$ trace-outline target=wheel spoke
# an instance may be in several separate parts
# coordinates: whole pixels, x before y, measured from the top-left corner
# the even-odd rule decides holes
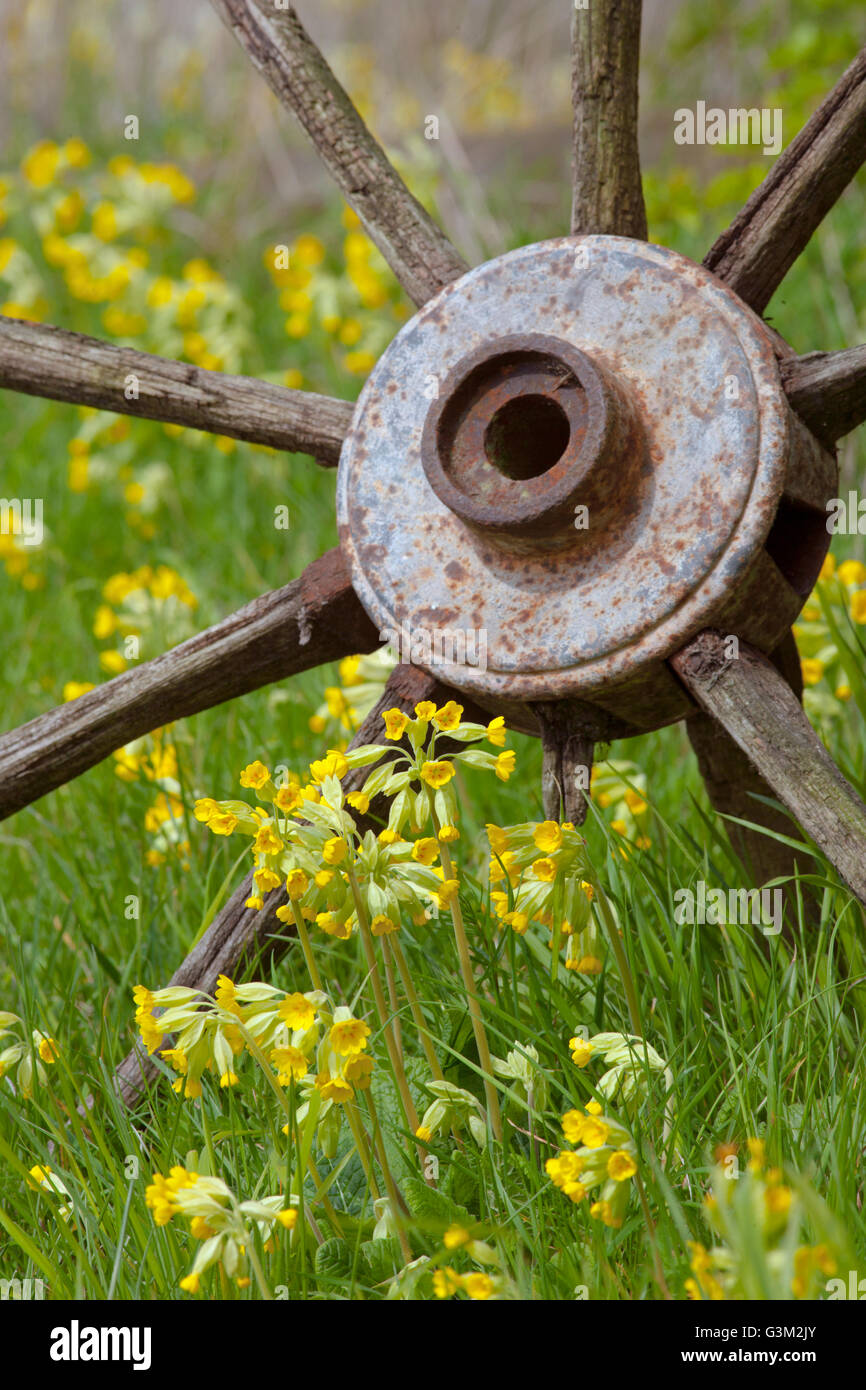
[[[585,9],[574,7],[572,23],[572,94],[574,115],[572,233],[576,235],[594,233],[628,236],[646,240],[647,226],[641,179],[638,138],[638,86],[641,16],[641,0],[593,0]]]
[[[724,639],[717,633],[704,631],[671,660],[671,665],[701,707],[719,722],[784,804],[821,849],[860,901],[866,904],[866,806],[840,772],[815,733],[788,682],[765,657],[741,641],[737,660],[726,657]]]
[[[713,809],[721,815],[759,824],[772,833],[766,834],[729,821],[726,829],[734,849],[759,885],[775,878],[793,877],[798,866],[797,857],[790,846],[773,837],[777,834],[791,836],[790,817],[756,798],[773,796],[772,789],[721,725],[702,711],[686,719],[685,726]],[[790,630],[770,659],[784,677],[798,700],[802,699],[802,680],[799,656],[793,634]],[[805,873],[810,866],[800,856],[799,869]]]
[[[354,408],[347,402],[302,391],[290,390],[248,377],[228,375],[113,344],[51,326],[0,316],[0,388],[185,426],[283,450],[308,453],[324,464],[336,465]]]
[[[866,344],[835,352],[815,352],[783,361],[780,367],[783,385],[790,403],[816,436],[831,444],[854,429],[866,419]]]
[[[294,9],[277,10],[270,0],[210,0],[213,6],[282,103],[295,114],[317,149],[321,159],[411,299],[419,306],[443,287],[463,275],[468,268],[451,243],[404,184],[301,23]]]
[[[762,313],[792,264],[805,248],[811,236],[866,159],[866,48],[862,50],[832,91],[774,165],[726,231],[714,242],[703,263],[718,275],[757,312]]]
[[[202,711],[272,682],[353,653],[371,651],[380,645],[379,635],[355,596],[340,550],[332,550],[312,563],[297,580],[249,603],[228,618],[171,650],[0,737],[0,820],[75,777],[136,738],[177,719]]]

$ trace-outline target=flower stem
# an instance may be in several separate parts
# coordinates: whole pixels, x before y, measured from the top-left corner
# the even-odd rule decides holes
[[[644,1035],[637,995],[627,956],[607,897],[596,876],[592,876],[593,895],[598,901],[603,920],[612,948],[625,993],[631,1022],[632,1032],[642,1039]]]
[[[388,938],[383,936],[381,940],[381,947],[387,983],[395,1042],[403,1064],[402,1032],[399,1015],[399,1002],[392,960]]]
[[[368,1138],[362,1124],[359,1113],[354,1102],[350,1100],[345,1107],[347,1118],[365,1175],[369,1184],[373,1200],[379,1199],[380,1191],[375,1176],[373,1161]]]
[[[360,932],[379,1019],[401,1100],[407,1127],[414,1136],[419,1126],[417,1112],[409,1089],[403,1065],[390,1022],[386,1000],[376,958],[374,942],[370,929],[364,904],[353,868],[349,866],[347,873],[359,922]]]
[[[295,900],[290,898],[292,911],[301,947],[310,977],[313,988],[318,991],[322,991],[322,982],[314,956],[306,924]]]
[[[458,896],[455,895],[450,907],[462,979],[468,995],[468,1005],[481,1067],[488,1114],[495,1138],[500,1141],[504,1138],[497,1091],[492,1079],[492,1067],[490,1050],[482,1015],[480,1000],[476,990],[469,947]],[[455,879],[456,875],[447,842],[440,841],[440,853],[445,879]],[[441,827],[434,810],[432,814],[434,828],[438,838]]]
[[[402,1199],[391,1172],[387,1157],[385,1142],[372,1093],[372,1088],[368,1088],[365,1094],[366,1101],[370,1114],[372,1130],[392,1214],[396,1225],[403,1258],[407,1264],[413,1260],[413,1254],[405,1227]]]
[[[395,932],[391,939],[390,946],[397,964],[410,1009],[427,1060],[435,1080],[444,1080],[444,1074],[434,1047],[431,1036],[424,1018],[406,958]]]
[[[247,1254],[263,1299],[269,1301],[273,1301],[273,1296],[268,1285],[261,1265],[251,1239],[247,1245]]]

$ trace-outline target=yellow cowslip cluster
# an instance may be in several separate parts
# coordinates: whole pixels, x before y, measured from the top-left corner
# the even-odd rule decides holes
[[[271,1063],[277,1084],[286,1088],[295,1082],[304,1082],[303,1090],[316,1089],[325,1101],[343,1102],[369,1085],[374,1063],[365,1053],[371,1028],[343,1005],[332,1011],[323,992],[286,992],[260,982],[237,985],[225,975],[221,975],[213,999],[193,989],[174,987],[152,991],[141,985],[135,986],[136,1022],[148,1052],[157,1051],[178,1075],[172,1087],[187,1099],[201,1096],[203,1076],[214,1071],[222,1089],[235,1087],[239,1080],[235,1060],[246,1050]],[[163,1048],[168,1034],[176,1036],[172,1046]]]
[[[515,766],[512,750],[493,754],[476,749],[437,755],[436,740],[444,736],[457,743],[474,743],[487,739],[499,748],[505,741],[504,720],[495,718],[486,726],[462,722],[462,708],[451,700],[438,709],[433,703],[417,705],[414,718],[395,708],[384,713],[384,742],[345,750],[332,749],[310,764],[308,783],[293,774],[278,788],[265,764],[257,758],[239,775],[242,788],[254,791],[261,805],[202,798],[195,803],[194,816],[217,835],[246,834],[252,841],[254,891],[246,906],[261,910],[265,895],[284,884],[291,903],[276,913],[284,921],[296,920],[296,912],[332,936],[346,939],[357,925],[359,900],[368,915],[373,935],[387,935],[398,929],[403,910],[419,925],[427,918],[429,906],[448,909],[458,893],[458,879],[433,863],[443,852],[441,847],[458,838],[456,797],[450,783],[460,762],[487,769],[506,781]],[[371,830],[361,833],[356,818],[365,815],[373,798],[381,794],[391,798],[388,826],[377,836]],[[348,771],[379,763],[359,791],[345,793],[341,783]],[[405,739],[411,751],[391,750],[387,744]],[[407,822],[418,840],[403,838]],[[423,833],[432,824],[433,834]]]
[[[633,1140],[626,1129],[615,1119],[602,1113],[602,1105],[593,1100],[586,1104],[585,1110],[572,1109],[562,1117],[563,1134],[569,1143],[580,1147],[562,1151],[545,1163],[546,1171],[552,1182],[575,1203],[580,1203],[589,1197],[592,1188],[600,1187],[600,1191],[589,1207],[590,1216],[613,1228],[621,1227],[629,1196],[629,1180],[637,1174],[638,1168]]]
[[[381,697],[395,663],[385,647],[372,653],[345,657],[338,666],[340,685],[325,687],[323,701],[309,720],[309,730],[318,735],[327,735],[332,747],[344,752],[348,736],[354,734],[365,717]]]
[[[405,318],[405,307],[398,286],[381,255],[366,236],[355,213],[346,206],[343,216],[345,232],[342,248],[342,262],[336,267],[323,242],[314,234],[304,233],[292,243],[267,247],[263,262],[279,295],[279,304],[286,314],[284,326],[287,337],[294,342],[314,335],[343,349],[341,366],[352,375],[367,375],[392,336],[393,328],[382,317],[381,310],[390,304],[394,320]],[[295,367],[286,372],[285,384],[296,389],[305,383],[302,371]]]
[[[583,837],[570,822],[543,821],[503,827],[488,823],[487,831],[491,852],[489,872],[491,902],[498,918],[522,936],[533,921],[551,931],[551,946],[563,939],[566,944],[566,967],[582,974],[597,974],[603,969],[603,947],[592,910],[593,888],[587,877],[589,866]]]
[[[810,1244],[797,1243],[806,1221],[806,1211],[793,1187],[786,1182],[782,1170],[768,1162],[764,1140],[753,1137],[746,1142],[749,1156],[742,1172],[737,1165],[737,1144],[721,1145],[716,1151],[710,1189],[704,1201],[704,1213],[717,1242],[708,1248],[701,1242],[689,1243],[691,1276],[684,1281],[684,1291],[689,1299],[715,1301],[756,1297],[756,1260],[764,1265],[763,1290],[769,1283],[775,1290],[772,1295],[762,1292],[761,1296],[809,1298],[818,1296],[816,1285],[836,1272],[838,1261],[829,1239]],[[820,1200],[816,1197],[809,1224],[819,1220]],[[760,1251],[756,1257],[756,1241]]]
[[[830,618],[838,631],[845,631],[849,620],[857,625],[866,624],[866,564],[850,559],[837,566],[833,554],[828,554],[823,563],[817,583],[793,629],[800,655],[806,711],[819,723],[837,717],[845,703],[851,699],[852,692],[844,654],[839,645],[830,624]]]
[[[273,1249],[271,1234],[276,1224],[290,1232],[295,1229],[298,1217],[297,1205],[286,1206],[283,1196],[275,1195],[251,1201],[240,1201],[221,1178],[203,1175],[177,1164],[171,1168],[167,1177],[157,1172],[146,1189],[145,1200],[157,1227],[165,1226],[177,1215],[188,1219],[190,1233],[200,1244],[190,1272],[179,1281],[181,1290],[193,1294],[198,1292],[202,1275],[218,1262],[228,1278],[234,1278],[239,1289],[250,1285],[248,1252],[258,1231],[267,1249]]]
[[[103,585],[103,602],[97,609],[93,623],[93,633],[97,640],[114,642],[114,646],[101,652],[100,665],[111,675],[119,674],[130,665],[129,638],[134,640],[136,661],[152,656],[186,639],[192,632],[192,617],[197,607],[197,599],[180,574],[170,566],[164,564],[156,567],[144,566],[135,571],[115,574]]]

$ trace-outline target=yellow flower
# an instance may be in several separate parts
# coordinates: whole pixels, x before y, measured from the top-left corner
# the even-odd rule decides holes
[[[322,782],[326,776],[334,776],[341,780],[348,770],[349,765],[344,755],[338,751],[330,750],[324,759],[314,761],[310,765],[310,772],[312,779],[316,782]]]
[[[254,851],[258,854],[271,855],[279,853],[285,846],[271,824],[263,824],[257,833],[253,842]]]
[[[385,914],[377,914],[372,919],[370,925],[370,929],[373,936],[377,937],[390,934],[398,929],[399,924]]]
[[[370,800],[369,796],[365,796],[363,792],[350,792],[346,799],[348,805],[353,807],[361,815],[365,817],[370,808]]]
[[[299,1080],[305,1076],[309,1069],[308,1059],[300,1048],[292,1046],[283,1046],[272,1049],[270,1053],[270,1059],[278,1071],[277,1081],[281,1086],[288,1086],[292,1080]]]
[[[487,738],[490,743],[497,747],[503,747],[505,742],[506,734],[504,717],[498,716],[489,722],[487,729]]]
[[[242,787],[252,789],[261,789],[270,778],[270,772],[260,760],[256,760],[241,771],[239,780]]]
[[[847,587],[856,584],[860,585],[866,582],[866,567],[859,561],[850,560],[844,562],[838,567],[837,576],[841,583]]]
[[[507,782],[515,769],[516,757],[514,750],[506,750],[497,756],[494,770],[497,778],[502,781]]]
[[[309,268],[313,268],[321,263],[325,255],[325,249],[323,243],[315,236],[311,234],[302,234],[296,240],[293,247],[293,259],[303,266]]]
[[[792,1194],[791,1189],[785,1186],[772,1186],[765,1191],[765,1202],[768,1212],[774,1215],[785,1215],[789,1211],[792,1200]]]
[[[307,1031],[315,1022],[316,1011],[314,1004],[301,993],[296,992],[286,996],[280,1003],[278,1011],[280,1018],[292,1031],[300,1030]]]
[[[118,230],[115,207],[111,202],[105,201],[98,205],[94,211],[92,220],[93,234],[100,240],[107,242],[114,240],[118,234]]]
[[[59,1055],[59,1051],[56,1043],[54,1039],[47,1037],[43,1037],[40,1041],[38,1047],[39,1056],[43,1062],[50,1064],[54,1063]]]
[[[417,718],[423,721],[428,722],[432,720],[436,712],[436,707],[434,703],[429,701],[424,701],[416,704],[414,712]]]
[[[336,865],[341,863],[345,859],[348,847],[345,840],[340,837],[336,836],[327,840],[322,847],[322,857],[326,864],[331,865]]]
[[[491,1297],[494,1290],[493,1280],[487,1274],[481,1273],[472,1273],[465,1275],[462,1282],[464,1291],[472,1301],[486,1301]]]
[[[326,1073],[320,1073],[316,1079],[316,1086],[324,1100],[331,1100],[337,1103],[343,1103],[352,1097],[353,1092],[351,1084],[346,1081],[345,1077],[339,1074],[333,1077]]]
[[[367,1039],[372,1031],[364,1021],[352,1018],[333,1023],[329,1033],[329,1042],[334,1051],[340,1056],[350,1057],[365,1050],[367,1046]]]
[[[458,1224],[453,1224],[445,1232],[443,1238],[443,1242],[447,1250],[454,1250],[467,1243],[470,1239],[470,1233],[463,1227]]]
[[[560,826],[557,822],[549,820],[541,823],[536,827],[533,833],[533,840],[537,848],[541,849],[546,854],[556,853],[562,847],[562,835]]]
[[[453,700],[449,700],[446,704],[436,711],[433,716],[433,722],[440,731],[449,732],[459,727],[464,708]]]
[[[424,1125],[420,1125],[415,1132],[415,1137],[420,1141],[425,1144],[430,1142],[432,1138],[432,1132],[430,1128]]]
[[[232,834],[238,824],[238,818],[231,813],[226,812],[213,815],[207,822],[208,829],[215,834],[227,836]]]
[[[833,577],[836,568],[834,555],[828,552],[822,564],[818,577],[819,581],[826,581]]]
[[[615,1181],[620,1182],[624,1181],[635,1175],[637,1171],[637,1166],[632,1155],[622,1149],[613,1153],[608,1159],[607,1168],[608,1176]]]
[[[371,1081],[371,1077],[374,1066],[374,1059],[370,1056],[362,1054],[357,1054],[348,1058],[344,1064],[343,1073],[345,1080],[356,1086],[361,1090],[365,1090],[369,1088]]]
[[[555,861],[550,858],[541,858],[533,862],[532,866],[532,870],[535,877],[542,882],[551,883],[555,880],[557,871],[557,866]]]
[[[294,1229],[297,1224],[298,1212],[296,1208],[291,1207],[282,1210],[276,1213],[276,1220],[286,1229],[290,1231]]]
[[[446,761],[427,761],[422,765],[420,776],[423,781],[435,789],[439,789],[447,785],[455,774],[454,766]]]
[[[579,1037],[574,1037],[569,1040],[568,1046],[572,1054],[572,1060],[576,1066],[583,1068],[589,1063],[595,1046],[589,1041]]]
[[[439,855],[439,846],[436,838],[430,837],[425,837],[414,843],[412,850],[412,857],[415,861],[427,866],[431,865]]]
[[[409,722],[409,717],[396,706],[387,711],[383,712],[382,716],[385,722],[385,737],[389,739],[400,740]]]
[[[46,188],[53,182],[58,170],[60,155],[59,147],[52,141],[46,140],[39,143],[30,150],[22,162],[21,169],[24,176],[34,188]]]
[[[457,827],[452,825],[441,825],[438,835],[439,842],[449,843],[460,839],[460,833]]]
[[[852,595],[850,609],[850,613],[853,621],[860,625],[866,624],[866,589],[859,589]]]
[[[253,876],[255,887],[259,895],[268,893],[279,887],[281,882],[279,875],[269,868],[262,868],[254,871]]]
[[[287,814],[292,812],[298,808],[304,800],[301,788],[295,785],[290,785],[279,788],[276,794],[275,803],[278,809]]]
[[[297,902],[304,894],[307,890],[309,881],[303,870],[296,868],[289,871],[286,877],[286,889],[290,899]]]
[[[436,1297],[442,1299],[450,1297],[461,1289],[463,1282],[461,1275],[451,1268],[446,1266],[435,1270],[433,1274],[433,1290]]]
[[[71,681],[65,683],[63,687],[62,695],[64,702],[69,702],[94,689],[93,683],[89,682],[81,682]]]
[[[459,881],[456,879],[449,879],[443,881],[436,893],[436,897],[440,907],[449,907],[452,902],[457,898],[459,889]]]

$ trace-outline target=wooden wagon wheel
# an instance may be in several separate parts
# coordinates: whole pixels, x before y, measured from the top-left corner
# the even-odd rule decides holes
[[[357,405],[181,364],[47,326],[0,318],[0,387],[188,426],[310,455],[338,471],[340,547],[312,563],[301,576],[171,651],[0,737],[0,817],[12,814],[152,729],[314,666],[381,645],[381,628],[484,630],[489,663],[415,661],[399,666],[358,737],[378,736],[381,709],[456,694],[543,738],[545,814],[583,819],[585,778],[595,742],[685,719],[714,807],[748,820],[775,823],[753,792],[776,793],[866,904],[866,809],[820,745],[797,700],[799,666],[790,627],[817,575],[829,541],[823,515],[836,486],[835,441],[866,418],[866,346],[799,357],[759,318],[781,280],[866,157],[866,50],[862,51],[699,266],[648,243],[636,134],[641,0],[598,0],[573,14],[574,189],[571,236],[516,251],[472,271],[398,177],[294,12],[268,0],[211,0],[282,103],[296,114],[341,190],[419,310],[379,361]],[[279,890],[259,913],[246,910],[244,883],[173,978],[207,989],[272,929]],[[771,838],[745,832],[736,843],[763,878],[790,868],[790,854]],[[133,1053],[120,1070],[121,1094],[132,1099],[149,1064]],[[130,373],[139,381],[134,401],[124,391]]]

